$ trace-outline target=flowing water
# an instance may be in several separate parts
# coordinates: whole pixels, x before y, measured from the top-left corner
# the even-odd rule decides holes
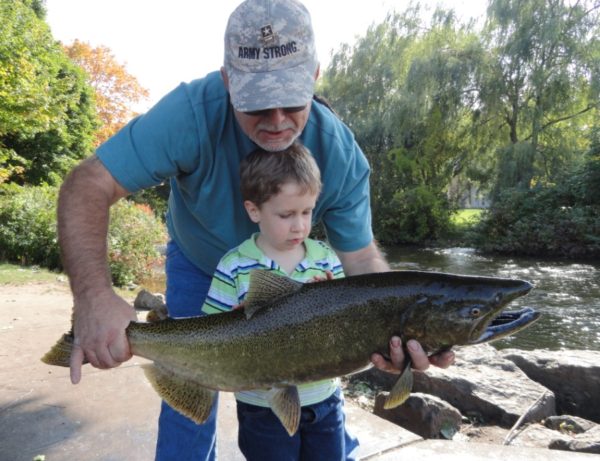
[[[579,263],[573,262],[480,255],[475,250],[468,248],[432,249],[408,249],[403,247],[386,249],[386,255],[394,269],[442,271],[466,275],[480,275],[516,278],[526,280],[534,284],[534,289],[526,296],[513,301],[509,307],[516,308],[531,306],[542,313],[540,320],[533,325],[511,337],[498,341],[494,345],[499,348],[509,347],[529,350],[538,348],[557,349],[577,349],[600,350],[600,263]]]
[[[534,289],[526,296],[513,301],[509,307],[514,308],[529,306],[541,312],[542,316],[535,324],[511,337],[495,342],[494,345],[499,348],[511,347],[528,350],[539,348],[555,349],[577,349],[600,350],[600,263],[577,263],[573,262],[481,255],[471,248],[427,249],[416,249],[400,247],[386,249],[386,255],[394,269],[442,271],[466,275],[483,275],[524,279],[534,284]],[[143,284],[148,290],[164,292],[164,273],[157,273],[155,278]]]

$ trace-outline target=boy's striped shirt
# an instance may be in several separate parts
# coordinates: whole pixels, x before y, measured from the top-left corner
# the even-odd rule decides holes
[[[251,238],[245,241],[239,246],[231,250],[223,256],[214,274],[208,294],[202,310],[206,315],[228,311],[243,301],[248,290],[249,284],[250,271],[255,269],[270,270],[304,283],[312,281],[316,276],[324,277],[326,271],[331,271],[336,279],[344,276],[342,265],[334,251],[322,242],[310,239],[305,240],[306,253],[304,258],[295,269],[292,274],[287,274],[272,260],[265,255],[255,244],[258,234],[254,234]],[[300,401],[302,406],[314,404],[322,401],[331,396],[340,383],[338,379],[329,379],[316,382],[297,385],[300,396]],[[267,396],[267,389],[261,390],[244,391],[235,393],[237,399],[245,403],[259,406],[268,407]]]

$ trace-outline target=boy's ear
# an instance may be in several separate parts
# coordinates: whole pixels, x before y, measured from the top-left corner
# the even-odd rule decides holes
[[[245,202],[244,200],[244,206],[251,220],[255,223],[259,223],[260,219],[260,210],[256,204],[250,200],[246,200]]]

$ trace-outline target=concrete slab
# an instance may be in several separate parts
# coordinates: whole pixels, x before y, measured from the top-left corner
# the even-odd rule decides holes
[[[506,446],[478,443],[432,440],[428,440],[399,449],[392,450],[375,458],[367,458],[368,460],[387,461],[409,460],[432,461],[537,461],[598,461],[598,455],[577,453],[555,450]]]

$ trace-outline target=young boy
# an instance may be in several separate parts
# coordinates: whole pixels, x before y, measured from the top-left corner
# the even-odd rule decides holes
[[[251,220],[257,223],[260,231],[226,254],[219,262],[202,311],[208,314],[227,311],[243,303],[248,288],[250,271],[256,269],[270,270],[303,282],[343,277],[342,266],[334,251],[322,242],[310,239],[312,212],[321,189],[320,173],[316,163],[306,148],[297,142],[282,152],[254,151],[240,164],[241,188],[245,208]],[[350,453],[358,446],[357,440],[347,434],[344,426],[343,399],[338,379],[298,384],[302,409],[300,425],[296,434],[290,437],[279,420],[271,410],[267,401],[268,389],[236,392],[239,427],[238,444],[247,460],[275,461],[288,460],[322,460],[326,461],[354,459]]]

